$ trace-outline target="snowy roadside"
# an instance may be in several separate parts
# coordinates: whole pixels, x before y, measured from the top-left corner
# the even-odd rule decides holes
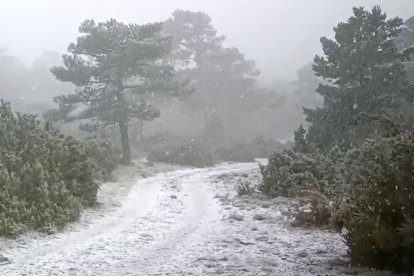
[[[14,262],[16,256],[26,255],[27,256],[37,254],[32,251],[41,246],[53,244],[53,241],[65,236],[69,233],[77,233],[87,231],[89,225],[96,223],[105,216],[109,216],[114,212],[122,205],[122,201],[127,197],[131,189],[140,179],[144,179],[158,174],[172,171],[182,169],[182,166],[158,163],[150,165],[144,161],[140,160],[133,161],[133,166],[119,166],[113,173],[113,180],[102,184],[98,192],[97,198],[98,204],[96,207],[90,208],[83,210],[79,220],[67,226],[63,231],[55,233],[54,231],[48,234],[35,232],[29,232],[13,240],[0,237],[0,254]],[[0,272],[3,270],[0,266]]]
[[[230,223],[224,233],[231,233],[234,240],[240,244],[240,260],[244,265],[239,275],[332,275],[391,276],[395,274],[385,271],[377,271],[366,268],[350,267],[346,247],[342,237],[334,231],[314,228],[308,229],[292,226],[294,216],[301,204],[298,200],[283,198],[270,199],[258,193],[250,195],[237,196],[234,188],[241,183],[246,183],[255,186],[262,180],[259,170],[253,169],[245,172],[230,172],[219,175],[215,181],[225,183],[227,188],[232,187],[224,196],[217,196],[227,212],[227,217]],[[266,160],[255,160],[262,164],[266,164]],[[230,273],[224,275],[235,275]]]
[[[180,169],[167,173],[172,167],[161,168],[157,166],[140,176],[132,168],[124,168],[117,182],[103,186],[99,194],[102,207],[87,211],[80,221],[63,232],[49,235],[26,236],[18,240],[4,244],[4,252],[14,260],[10,265],[0,266],[0,275],[276,275],[373,275],[368,272],[345,267],[346,247],[337,233],[323,230],[304,230],[290,225],[295,202],[285,199],[269,200],[260,196],[240,197],[236,196],[236,187],[241,180],[254,184],[261,180],[257,163],[228,163],[205,169]]]

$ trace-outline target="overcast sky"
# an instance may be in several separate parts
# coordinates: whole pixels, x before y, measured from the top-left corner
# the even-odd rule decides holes
[[[68,44],[76,39],[79,23],[88,18],[92,18],[98,21],[114,18],[127,23],[145,23],[165,20],[176,8],[194,11],[204,11],[212,17],[214,26],[218,29],[219,33],[227,36],[227,45],[238,47],[250,59],[255,60],[262,71],[262,80],[268,83],[277,80],[290,80],[295,78],[297,70],[304,64],[311,61],[314,55],[320,51],[319,37],[324,36],[332,36],[332,28],[340,21],[346,20],[352,13],[352,6],[371,7],[376,4],[380,4],[389,16],[399,16],[405,19],[414,15],[414,0],[309,0],[68,0],[2,0],[0,12],[0,47],[5,48],[9,54],[16,56],[28,65],[45,51],[57,51],[63,54]]]

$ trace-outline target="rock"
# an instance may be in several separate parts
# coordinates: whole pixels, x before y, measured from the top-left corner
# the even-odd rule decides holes
[[[266,236],[260,236],[255,238],[256,240],[257,241],[261,241],[266,242],[270,239]]]
[[[229,200],[227,197],[223,196],[224,197],[220,197],[219,200],[220,202],[225,203],[223,202],[228,202]]]
[[[325,250],[319,249],[314,253],[318,255],[326,254],[327,252]]]
[[[47,235],[51,235],[56,234],[56,230],[54,229],[48,229],[46,232]]]
[[[269,266],[276,267],[278,266],[278,263],[276,261],[272,260],[265,260],[264,263]]]
[[[253,227],[252,226],[251,231],[258,231],[258,228],[257,227]]]
[[[240,208],[244,207],[245,208],[243,203],[238,202],[234,202],[233,205],[235,207]]]
[[[308,256],[308,255],[307,251],[303,250],[299,252],[298,251],[297,256],[300,257],[304,258]]]
[[[173,199],[177,199],[177,196],[175,195],[171,195],[170,198]]]
[[[269,218],[264,215],[260,214],[256,214],[255,216],[254,214],[253,220],[261,221]]]
[[[238,221],[242,221],[244,220],[244,216],[243,216],[239,214],[232,214],[228,217],[231,219]]]
[[[282,217],[283,216],[281,212],[279,211],[277,211],[273,213],[275,217]]]
[[[0,265],[4,265],[12,263],[10,262],[12,261],[8,258],[0,254]]]
[[[256,244],[254,242],[246,241],[242,241],[241,239],[237,238],[235,238],[235,242],[236,241],[241,244],[244,245],[251,245]]]
[[[270,208],[271,204],[269,203],[262,203],[261,206],[263,208]]]
[[[273,268],[271,267],[266,266],[262,267],[262,270],[265,272],[269,273],[273,272]]]
[[[331,266],[344,266],[348,264],[346,260],[344,259],[338,258],[340,257],[335,257],[335,258],[328,261],[327,263]]]

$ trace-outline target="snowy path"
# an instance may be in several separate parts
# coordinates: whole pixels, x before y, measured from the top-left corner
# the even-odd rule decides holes
[[[12,264],[0,266],[0,275],[336,275],[340,272],[333,267],[329,268],[325,263],[330,260],[339,258],[345,254],[345,248],[336,234],[328,231],[309,231],[291,227],[285,222],[289,204],[270,204],[254,203],[244,204],[241,200],[234,199],[236,182],[227,180],[246,177],[257,170],[257,163],[245,163],[243,164],[224,164],[210,169],[188,169],[159,174],[150,178],[138,180],[127,192],[120,205],[102,213],[95,212],[88,224],[78,224],[65,232],[29,239],[23,239],[11,242],[2,250],[13,260]]]

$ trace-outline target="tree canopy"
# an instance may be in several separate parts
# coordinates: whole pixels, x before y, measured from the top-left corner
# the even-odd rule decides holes
[[[321,97],[315,91],[318,86],[320,81],[316,75],[312,68],[312,63],[305,65],[297,71],[297,79],[294,83],[295,88],[294,93],[296,100],[297,104],[301,107],[314,108],[321,105]]]
[[[411,60],[405,63],[406,69],[408,76],[409,81],[413,84],[414,84],[414,49],[413,51],[414,43],[414,16],[405,21],[404,26],[399,36],[398,35],[397,43],[402,51],[404,51],[404,50],[409,52],[411,56]]]
[[[320,38],[325,56],[315,56],[313,68],[317,76],[322,77],[325,83],[320,84],[316,91],[325,99],[322,107],[315,109],[304,109],[307,119],[311,124],[308,136],[311,142],[322,148],[330,148],[334,145],[338,145],[344,148],[348,148],[370,136],[370,133],[375,133],[375,127],[371,124],[374,117],[384,115],[399,116],[399,107],[404,100],[411,101],[414,94],[413,86],[408,82],[404,64],[409,58],[409,53],[405,51],[400,51],[394,41],[402,29],[403,20],[397,17],[388,19],[379,7],[375,6],[370,12],[362,8],[353,8],[354,15],[345,22],[339,23],[334,29],[336,39]]]
[[[128,125],[132,119],[151,120],[158,117],[160,113],[150,100],[153,95],[164,94],[177,97],[184,96],[191,92],[187,87],[187,81],[179,81],[175,78],[174,68],[164,60],[171,50],[171,38],[162,36],[161,33],[162,23],[155,23],[143,25],[131,24],[124,24],[113,19],[105,22],[97,23],[93,20],[86,20],[80,26],[79,30],[82,35],[78,38],[76,43],[69,44],[68,53],[63,56],[64,67],[52,67],[51,71],[59,80],[75,84],[78,88],[76,93],[54,98],[60,106],[59,112],[66,118],[71,116],[77,119],[90,119],[87,128],[92,129],[113,125],[119,125],[123,154],[121,163],[130,164],[130,153],[128,133]]]
[[[206,13],[176,10],[171,17],[164,24],[164,34],[173,37],[173,49],[171,53],[173,62],[180,75],[191,80],[196,92],[185,100],[185,111],[193,113],[200,112],[204,114],[204,120],[206,131],[213,121],[219,121],[223,128],[227,140],[231,143],[232,137],[232,127],[238,114],[255,110],[265,102],[262,98],[263,94],[256,86],[257,77],[260,73],[253,61],[247,59],[236,47],[224,47],[225,37],[217,34],[217,30],[212,26],[210,17]]]

